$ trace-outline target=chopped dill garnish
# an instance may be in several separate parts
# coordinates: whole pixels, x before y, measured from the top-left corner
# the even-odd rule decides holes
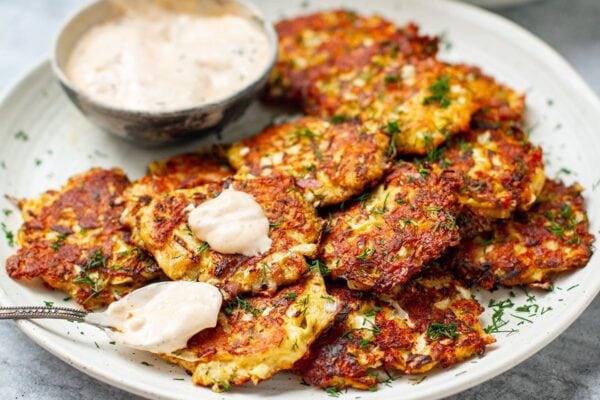
[[[297,294],[293,292],[291,292],[287,293],[284,297],[286,299],[295,299],[297,298]]]
[[[381,207],[377,207],[372,210],[372,213],[378,215],[382,215],[388,210],[387,206],[387,202],[389,197],[389,192],[387,192],[384,198],[383,204]]]
[[[438,102],[439,106],[443,108],[447,108],[450,104],[450,100],[448,97],[450,90],[450,80],[449,76],[445,75],[436,80],[432,85],[431,84],[428,88],[430,95],[423,100],[423,105],[428,105],[434,102]]]
[[[456,325],[454,324],[435,323],[431,323],[427,329],[427,335],[430,339],[434,340],[438,340],[444,337],[452,339],[456,339],[459,335],[456,331]]]
[[[65,234],[59,234],[56,238],[51,244],[51,248],[56,252],[58,251],[59,247],[63,245],[66,239],[67,235]]]
[[[269,227],[276,228],[281,226],[281,220],[279,220],[275,222],[269,223]]]
[[[386,133],[389,135],[391,135],[399,132],[400,130],[398,123],[395,121],[389,121],[386,127]]]
[[[384,83],[388,84],[393,83],[395,83],[399,81],[400,79],[398,75],[388,75],[384,77]]]
[[[382,308],[378,306],[374,306],[373,308],[365,312],[364,315],[367,317],[374,317],[378,311],[379,312],[381,309]]]
[[[338,124],[341,123],[346,122],[347,118],[346,116],[342,115],[335,115],[330,118],[330,122],[334,124]]]
[[[14,247],[14,236],[13,232],[9,230],[4,222],[3,221],[0,225],[5,236],[8,246],[13,247]]]
[[[227,316],[231,316],[236,309],[249,312],[255,317],[259,315],[260,312],[261,311],[251,306],[249,302],[237,295],[236,298],[228,303],[225,308],[224,311]]]
[[[362,259],[362,260],[366,259],[372,255],[373,253],[374,255],[375,250],[374,248],[366,247],[361,254],[357,256],[358,259]]]
[[[492,317],[492,323],[485,328],[484,327],[484,331],[489,334],[492,333],[513,333],[514,330],[510,331],[500,330],[509,323],[504,318],[505,309],[512,308],[514,307],[514,303],[509,299],[498,301],[492,300],[489,301],[488,307],[494,310]]]
[[[307,128],[303,127],[299,127],[295,130],[294,135],[298,138],[304,138],[313,139],[317,136],[314,132]]]
[[[364,205],[364,203],[370,200],[371,196],[371,194],[369,193],[364,193],[354,199],[362,204],[360,205]]]
[[[196,253],[197,255],[201,254],[209,248],[209,244],[207,242],[203,242],[201,246],[200,246],[196,249]]]
[[[17,131],[14,136],[16,140],[27,141],[29,140],[29,136],[22,130]]]
[[[309,266],[311,270],[318,270],[323,277],[331,272],[329,268],[322,261],[318,259],[316,259],[309,262]]]

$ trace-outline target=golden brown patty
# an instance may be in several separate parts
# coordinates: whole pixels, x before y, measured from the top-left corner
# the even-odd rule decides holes
[[[469,74],[468,85],[469,90],[473,93],[474,100],[477,104],[478,113],[474,118],[480,122],[485,120],[496,125],[500,122],[520,122],[523,120],[525,107],[525,95],[514,90],[509,87],[499,83],[492,78],[484,74],[479,68],[467,65],[456,65],[455,67],[461,69]]]
[[[343,123],[336,124],[312,117],[305,117],[295,121],[270,127],[258,135],[234,144],[227,152],[230,163],[237,169],[247,172],[255,176],[267,176],[280,174],[293,176],[298,186],[302,189],[307,200],[317,206],[323,206],[339,203],[363,191],[365,187],[380,179],[387,165],[386,153],[390,138],[383,133],[365,134],[355,124]]]
[[[191,153],[178,155],[161,160],[151,162],[148,166],[148,173],[128,186],[123,195],[126,206],[121,220],[131,226],[135,224],[134,220],[140,208],[148,204],[154,196],[178,189],[191,188],[205,184],[219,182],[231,176],[233,172],[226,162],[214,152],[204,152],[200,153]]]
[[[439,257],[451,246],[458,244],[460,237],[455,221],[458,205],[455,194],[456,187],[452,180],[406,162],[401,162],[391,170],[384,180],[372,193],[364,195],[347,209],[334,214],[329,222],[322,242],[319,256],[334,278],[344,278],[351,288],[362,290],[374,289],[379,292],[387,292],[405,282],[430,262]]]
[[[279,39],[279,56],[269,81],[267,95],[272,98],[300,99],[312,81],[336,63],[344,63],[349,53],[368,54],[376,50],[382,43],[390,43],[396,51],[411,59],[420,59],[435,56],[437,49],[437,39],[419,35],[417,25],[410,24],[402,28],[398,28],[390,22],[378,16],[361,16],[351,11],[343,10],[321,12],[279,21],[275,26]]]
[[[301,282],[281,290],[273,297],[237,298],[224,306],[224,310],[219,314],[217,327],[205,330],[190,339],[187,348],[162,357],[183,367],[192,373],[192,380],[195,384],[212,387],[215,391],[226,390],[232,385],[240,385],[250,380],[257,383],[270,377],[279,371],[288,369],[306,353],[311,344],[333,319],[337,306],[336,301],[327,295],[324,282],[318,271],[308,274]]]
[[[541,148],[530,143],[525,133],[515,126],[503,126],[495,129],[473,129],[451,139],[445,148],[438,149],[431,156],[440,160],[439,166],[454,171],[460,179],[461,185],[458,196],[461,204],[476,215],[493,219],[510,217],[515,210],[526,210],[533,204],[541,190],[545,181]]]
[[[205,183],[218,182],[231,176],[233,172],[225,160],[218,155],[216,149],[211,151],[181,154],[164,159],[151,162],[148,166],[148,175],[156,178],[161,177],[165,179],[169,179],[169,190],[194,187]]]
[[[436,268],[427,270],[423,275],[408,282],[399,295],[386,301],[376,299],[363,292],[355,292],[343,287],[329,288],[330,295],[338,301],[339,306],[334,325],[312,345],[309,352],[295,367],[295,371],[301,375],[306,382],[325,388],[333,387],[340,389],[347,387],[362,389],[375,388],[379,380],[374,368],[383,367],[393,373],[414,374],[427,372],[439,364],[445,367],[483,353],[486,345],[494,342],[493,338],[484,333],[477,319],[483,309],[464,287],[447,272]]]
[[[18,241],[22,248],[7,260],[7,270],[10,276],[15,279],[39,277],[52,287],[65,291],[87,309],[95,309],[106,305],[161,275],[158,267],[150,255],[129,242],[130,231],[118,222],[124,207],[119,198],[128,185],[128,179],[120,169],[107,170],[93,169],[85,173],[71,178],[59,191],[49,191],[37,198],[22,201],[20,205],[25,223],[19,232]]]
[[[583,199],[581,195],[582,188],[577,184],[567,187],[557,181],[547,180],[537,202],[528,212],[515,214],[511,219],[498,222],[490,233],[483,234],[460,244],[451,258],[453,264],[459,275],[475,285],[491,290],[498,284],[507,286],[526,285],[537,287],[549,287],[553,276],[557,273],[585,266],[591,256],[594,238],[589,232],[589,226]]]
[[[304,198],[291,177],[260,177],[247,180],[232,180],[229,187],[251,194],[263,210],[271,225],[269,236],[272,240],[272,247],[263,254],[253,257],[234,254],[222,254],[212,250],[192,233],[186,222],[191,209],[209,199],[216,197],[224,189],[224,184],[210,184],[188,189],[182,189],[157,196],[139,212],[139,219],[134,219],[132,229],[133,239],[153,254],[162,270],[173,280],[186,279],[206,282],[220,286],[230,297],[244,292],[263,293],[274,293],[278,286],[296,282],[308,270],[304,256],[314,256],[319,239],[322,223],[315,210]]]
[[[431,59],[413,63],[409,62],[400,54],[388,48],[366,59],[358,57],[352,58],[355,63],[339,68],[331,68],[328,74],[324,74],[314,81],[304,100],[307,113],[327,118],[331,117],[358,120],[366,132],[384,132],[394,137],[395,149],[399,154],[424,154],[430,149],[437,147],[453,134],[468,128],[471,115],[478,109],[473,94],[469,89],[470,71]]]

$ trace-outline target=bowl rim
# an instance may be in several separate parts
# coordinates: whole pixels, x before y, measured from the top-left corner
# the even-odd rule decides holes
[[[168,109],[164,111],[117,107],[99,100],[76,87],[66,75],[63,69],[59,64],[57,54],[59,44],[67,27],[76,19],[89,9],[103,3],[107,4],[108,0],[93,0],[71,13],[61,22],[52,42],[50,61],[52,71],[62,86],[95,107],[113,115],[128,115],[158,118],[171,118],[184,116],[201,112],[208,112],[226,107],[238,101],[262,86],[266,79],[272,72],[278,56],[278,35],[272,23],[266,19],[264,15],[256,5],[249,0],[226,0],[242,6],[249,11],[251,15],[261,26],[268,38],[271,45],[268,62],[260,75],[237,91],[229,95],[206,103],[184,108]]]

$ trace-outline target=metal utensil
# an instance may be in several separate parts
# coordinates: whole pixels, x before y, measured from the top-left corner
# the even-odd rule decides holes
[[[63,307],[33,306],[18,306],[14,307],[0,307],[0,319],[11,319],[15,320],[22,319],[61,319],[87,323],[102,329],[111,329],[111,327],[99,323],[96,318],[93,319],[88,317],[94,314],[83,310],[73,308]]]

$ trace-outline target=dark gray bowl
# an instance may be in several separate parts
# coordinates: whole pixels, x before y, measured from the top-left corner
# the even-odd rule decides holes
[[[80,37],[93,26],[116,16],[118,12],[107,0],[99,0],[80,10],[64,24],[55,42],[52,60],[52,68],[61,85],[69,97],[88,119],[101,128],[119,137],[146,145],[155,145],[196,138],[210,131],[220,130],[224,126],[240,116],[266,83],[277,56],[277,36],[271,24],[265,21],[258,9],[246,0],[197,0],[199,4],[216,1],[233,3],[243,12],[258,22],[263,28],[272,44],[269,63],[259,78],[239,91],[224,99],[190,108],[165,112],[128,110],[98,102],[72,85],[64,72],[64,68],[71,52]]]

